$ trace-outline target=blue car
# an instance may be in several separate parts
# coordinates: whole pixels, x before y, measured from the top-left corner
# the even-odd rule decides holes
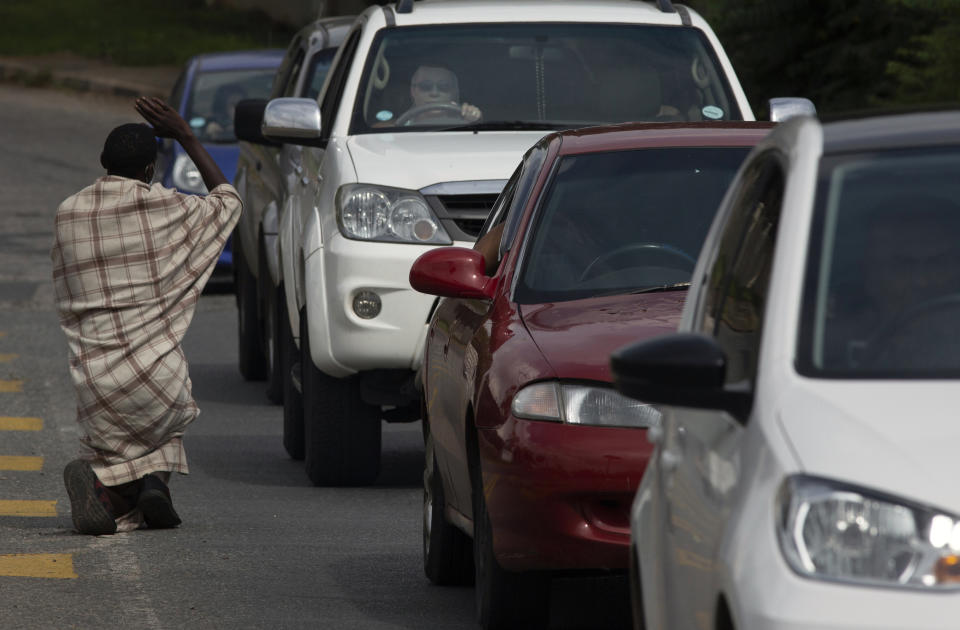
[[[233,112],[237,102],[249,98],[269,98],[275,75],[285,51],[281,49],[257,50],[202,54],[191,58],[186,64],[175,84],[168,102],[181,114],[222,170],[228,181],[233,181],[237,165],[239,150],[233,127]],[[166,139],[161,141],[155,179],[164,185],[186,193],[206,194],[207,190],[196,167],[178,143]],[[228,278],[232,273],[232,249],[229,241],[217,263],[216,275]]]

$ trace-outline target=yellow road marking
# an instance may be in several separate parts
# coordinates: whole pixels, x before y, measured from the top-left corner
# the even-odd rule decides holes
[[[6,393],[21,392],[22,390],[23,380],[0,380],[0,393]]]
[[[0,576],[44,578],[69,579],[78,578],[73,565],[72,554],[15,554],[11,555],[0,555]]]
[[[10,362],[19,358],[19,355],[10,353],[5,353],[7,354],[0,353],[0,363]]]
[[[0,516],[29,517],[56,517],[56,500],[0,500]]]
[[[43,457],[33,456],[0,456],[0,470],[9,471],[40,471],[43,467]]]
[[[43,421],[41,418],[29,417],[4,417],[0,416],[0,431],[39,431],[43,429]]]

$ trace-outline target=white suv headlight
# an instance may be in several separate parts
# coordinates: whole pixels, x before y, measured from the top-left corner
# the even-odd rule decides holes
[[[511,405],[514,417],[585,425],[646,428],[660,425],[661,413],[654,407],[624,396],[612,388],[549,381],[530,384],[515,395]]]
[[[779,540],[785,558],[794,571],[806,577],[873,585],[925,588],[960,588],[960,518],[879,493],[827,480],[796,475],[785,482],[779,497]]]
[[[172,171],[172,181],[175,187],[182,192],[202,194],[207,194],[208,191],[203,181],[201,174],[191,159],[185,154],[179,153],[175,159]]]
[[[415,191],[363,184],[349,184],[340,187],[337,193],[336,202],[338,223],[341,231],[348,239],[427,244],[451,244],[452,240],[442,226],[422,195]]]

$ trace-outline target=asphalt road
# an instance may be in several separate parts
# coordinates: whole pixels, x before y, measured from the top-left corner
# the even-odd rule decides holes
[[[476,628],[472,588],[435,588],[424,578],[421,563],[421,489],[422,449],[419,424],[385,425],[382,476],[369,488],[315,488],[310,485],[300,463],[288,459],[281,445],[282,409],[267,403],[262,384],[243,382],[236,367],[236,313],[232,294],[204,294],[184,343],[195,395],[202,412],[184,438],[192,474],[171,481],[174,502],[184,522],[177,530],[134,532],[97,538],[74,533],[60,471],[78,449],[73,396],[66,364],[66,345],[54,312],[49,255],[54,211],[61,200],[102,174],[98,159],[104,137],[116,124],[137,121],[131,102],[105,97],[0,86],[0,283],[0,629],[337,628]],[[625,586],[622,580],[556,580],[554,589],[553,628],[624,628]]]

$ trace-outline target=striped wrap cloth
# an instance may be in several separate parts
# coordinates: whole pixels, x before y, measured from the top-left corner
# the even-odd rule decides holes
[[[181,342],[191,320],[202,291],[242,210],[241,198],[231,185],[222,183],[205,196],[187,195],[159,185],[108,174],[62,202],[55,218],[55,241],[51,253],[58,320],[68,340],[70,372],[77,396],[77,419],[82,430],[82,457],[89,460],[101,481],[109,486],[136,480],[151,472],[189,472],[182,441],[185,428],[198,416]]]

